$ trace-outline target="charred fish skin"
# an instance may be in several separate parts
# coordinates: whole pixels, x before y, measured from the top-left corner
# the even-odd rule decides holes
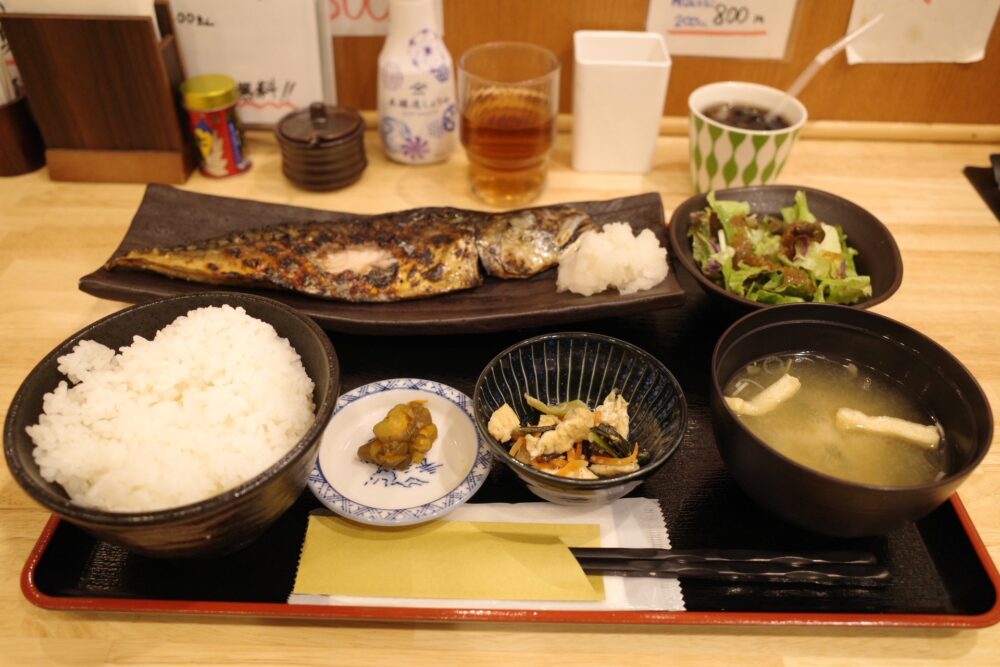
[[[152,271],[172,277],[211,284],[265,287],[295,291],[325,298],[356,302],[386,302],[429,296],[475,287],[483,282],[478,266],[474,225],[454,210],[442,209],[436,212],[418,211],[368,219],[280,225],[168,249],[133,250],[108,262],[106,269],[132,268]]]
[[[528,278],[557,265],[560,251],[585,230],[598,228],[586,213],[567,205],[491,214],[451,208],[415,209],[387,215],[328,222],[291,223],[244,231],[173,248],[136,249],[108,261],[105,269],[138,269],[199,283],[280,289],[349,302],[389,302],[437,295],[482,285],[480,261],[490,275],[500,278]]]
[[[500,278],[528,278],[556,265],[562,249],[580,234],[597,226],[586,213],[569,206],[554,206],[489,215],[478,223],[476,244],[480,260],[488,274]]]

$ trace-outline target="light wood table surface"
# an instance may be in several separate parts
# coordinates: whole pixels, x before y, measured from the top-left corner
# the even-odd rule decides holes
[[[48,517],[13,482],[4,466],[0,474],[0,664],[202,664],[513,665],[545,663],[548,667],[589,665],[776,665],[925,664],[1000,665],[1000,625],[976,630],[859,627],[581,626],[534,624],[374,624],[61,612],[38,609],[24,599],[19,588],[20,569]],[[800,138],[780,182],[820,188],[848,198],[875,214],[892,230],[902,253],[906,273],[899,292],[874,310],[913,326],[948,348],[972,371],[984,388],[997,415],[1000,397],[1000,224],[962,174],[965,165],[987,166],[990,152],[1000,152],[1000,144],[851,141]],[[141,201],[144,185],[51,182],[44,169],[32,174],[0,180],[0,406],[4,414],[17,387],[35,363],[63,339],[94,320],[125,306],[78,292],[77,279],[101,265],[116,247]],[[370,165],[359,184],[335,193],[309,193],[295,188],[282,177],[276,143],[268,133],[254,131],[248,138],[253,170],[238,177],[214,181],[195,174],[183,188],[194,191],[326,209],[372,213],[425,205],[483,208],[467,191],[464,156],[458,152],[444,165],[407,167],[386,163],[375,135],[367,136]],[[654,169],[646,175],[582,174],[570,169],[569,135],[560,135],[546,192],[538,204],[614,197],[652,191],[661,193],[667,214],[690,194],[686,136],[664,136],[659,139]],[[961,497],[995,561],[1000,561],[1000,447],[996,447],[961,489]]]

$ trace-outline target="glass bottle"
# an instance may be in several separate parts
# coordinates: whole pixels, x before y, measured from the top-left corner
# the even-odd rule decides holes
[[[455,146],[457,123],[453,61],[437,29],[432,0],[389,0],[389,31],[378,59],[378,107],[380,132],[384,151],[391,160],[408,164],[428,164],[446,160]]]

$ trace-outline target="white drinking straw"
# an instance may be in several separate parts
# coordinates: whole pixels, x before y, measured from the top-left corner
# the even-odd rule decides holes
[[[786,91],[789,98],[795,98],[806,86],[820,69],[849,44],[873,27],[884,17],[881,13],[876,16],[844,37],[834,44],[822,50],[791,85]],[[767,114],[766,119],[769,121],[778,116],[781,111],[787,103],[788,98],[786,98]]]

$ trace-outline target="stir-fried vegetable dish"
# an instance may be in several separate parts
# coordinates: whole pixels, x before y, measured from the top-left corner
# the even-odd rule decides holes
[[[693,215],[689,230],[694,258],[706,276],[730,292],[761,303],[774,304],[809,301],[854,304],[872,295],[870,276],[858,275],[855,265],[856,250],[848,245],[846,236],[840,226],[818,220],[809,210],[805,193],[797,191],[792,205],[781,209],[781,216],[751,213],[749,202],[717,200],[713,191],[708,194],[709,206]]]
[[[492,414],[488,426],[489,433],[501,443],[512,442],[509,453],[518,460],[539,470],[554,475],[579,479],[596,479],[635,472],[648,458],[648,453],[628,441],[629,429],[628,403],[617,390],[612,390],[601,405],[592,411],[583,401],[574,400],[556,405],[549,405],[525,393],[526,403],[540,413],[535,425],[522,425],[515,411],[506,402]]]

